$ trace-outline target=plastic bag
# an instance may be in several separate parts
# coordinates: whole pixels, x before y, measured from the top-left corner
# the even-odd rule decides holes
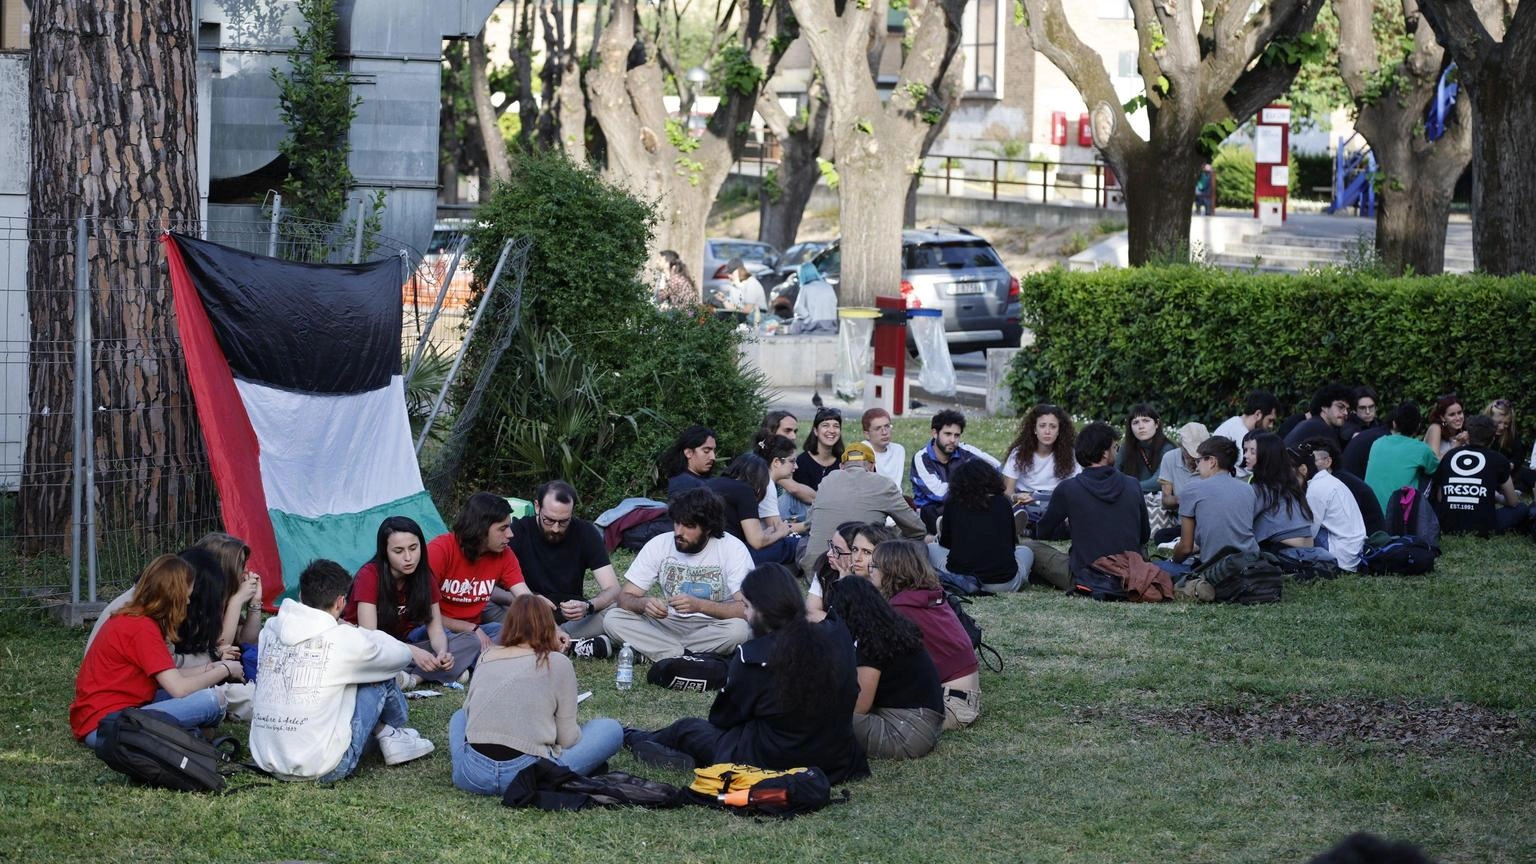
[[[866,375],[872,368],[872,339],[875,321],[879,315],[878,310],[872,308],[852,307],[839,310],[839,344],[838,361],[833,383],[834,392],[841,400],[853,402],[862,399]]]
[[[943,313],[937,309],[914,309],[909,311],[909,326],[921,360],[922,367],[919,374],[918,382],[920,387],[931,394],[945,396],[955,396],[957,389],[956,374],[945,336]]]

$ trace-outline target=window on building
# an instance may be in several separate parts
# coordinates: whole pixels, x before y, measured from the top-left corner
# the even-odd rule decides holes
[[[962,49],[965,57],[964,88],[966,95],[982,97],[1001,98],[1003,87],[1003,32],[1000,19],[1003,8],[1002,0],[974,0],[965,6],[962,22]]]
[[[1121,78],[1139,78],[1138,61],[1140,51],[1133,49],[1119,52],[1118,57],[1118,67],[1117,76]]]

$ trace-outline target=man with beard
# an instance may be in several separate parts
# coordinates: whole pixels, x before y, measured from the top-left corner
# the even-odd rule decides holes
[[[944,503],[948,493],[948,478],[952,470],[971,458],[981,458],[994,467],[1000,467],[1000,463],[990,455],[960,440],[966,425],[965,417],[956,410],[944,410],[937,413],[931,420],[932,437],[929,444],[913,456],[912,483],[914,502],[928,533],[937,534],[937,519],[942,515]]]
[[[557,625],[573,639],[573,656],[600,659],[610,655],[611,644],[603,629],[604,614],[614,604],[621,589],[599,530],[590,522],[572,515],[578,498],[574,489],[563,480],[553,480],[540,485],[535,492],[535,514],[514,520],[511,545],[530,590],[555,604],[553,612]],[[600,591],[588,600],[584,593],[585,574],[590,570]]]
[[[675,530],[653,538],[641,549],[627,572],[615,606],[603,617],[606,634],[617,643],[627,643],[652,661],[698,654],[726,654],[751,637],[740,593],[742,581],[754,565],[745,543],[724,532],[724,507],[719,497],[706,487],[684,489],[672,497],[667,511]],[[659,589],[656,597],[649,594],[653,585]]]
[[[730,657],[725,686],[715,700],[707,718],[684,718],[653,732],[627,728],[624,740],[638,761],[652,766],[691,771],[698,765],[731,762],[778,770],[817,765],[834,785],[869,775],[868,759],[853,732],[852,717],[859,690],[854,643],[847,629],[839,622],[809,623],[798,583],[782,565],[768,564],[751,571],[742,582],[745,612],[753,638],[738,647]]]

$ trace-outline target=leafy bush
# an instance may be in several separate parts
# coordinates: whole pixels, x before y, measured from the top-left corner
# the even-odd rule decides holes
[[[1326,201],[1331,200],[1331,188],[1333,181],[1334,158],[1326,152],[1314,154],[1302,153],[1293,151],[1291,155],[1292,187],[1292,194],[1304,199]]]
[[[509,178],[476,213],[480,224],[470,246],[480,290],[491,275],[502,243],[509,237],[531,237],[520,330],[498,365],[466,447],[458,488],[490,488],[528,497],[537,484],[558,475],[573,482],[582,495],[584,513],[591,515],[627,496],[653,494],[658,488],[656,456],[683,426],[701,421],[719,430],[722,454],[745,447],[765,408],[761,378],[741,372],[738,360],[740,338],[731,327],[710,317],[658,312],[650,303],[650,288],[640,280],[655,217],[652,209],[559,154],[520,154]],[[482,326],[467,354],[460,391],[472,383],[497,328]]]
[[[1061,404],[1077,415],[1119,422],[1132,404],[1146,399],[1156,404],[1169,426],[1192,420],[1214,423],[1234,414],[1249,391],[1270,388],[1285,405],[1303,406],[1321,383],[1370,384],[1380,392],[1384,406],[1410,397],[1424,406],[1436,395],[1454,390],[1476,407],[1494,398],[1520,398],[1536,391],[1536,366],[1510,360],[1536,353],[1527,329],[1516,325],[1536,314],[1536,277],[1443,276],[1389,278],[1345,269],[1301,275],[1244,274],[1190,266],[1070,273],[1059,269],[1030,275],[1022,289],[1024,321],[1036,340],[1017,355],[1008,383],[1020,411],[1043,399]],[[1526,438],[1536,429],[1529,411],[1520,418]]]
[[[1225,146],[1220,149],[1211,163],[1216,177],[1217,193],[1217,206],[1238,209],[1249,209],[1253,208],[1256,164],[1254,152],[1249,147],[1235,146]],[[1295,196],[1299,188],[1299,172],[1293,163],[1289,176],[1289,195]]]

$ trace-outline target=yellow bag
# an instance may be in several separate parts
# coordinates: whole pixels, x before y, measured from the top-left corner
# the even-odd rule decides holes
[[[795,768],[781,771],[764,769],[745,764],[718,763],[695,769],[695,778],[689,789],[702,795],[717,797],[732,792],[747,790],[764,780],[805,772],[807,768]]]

